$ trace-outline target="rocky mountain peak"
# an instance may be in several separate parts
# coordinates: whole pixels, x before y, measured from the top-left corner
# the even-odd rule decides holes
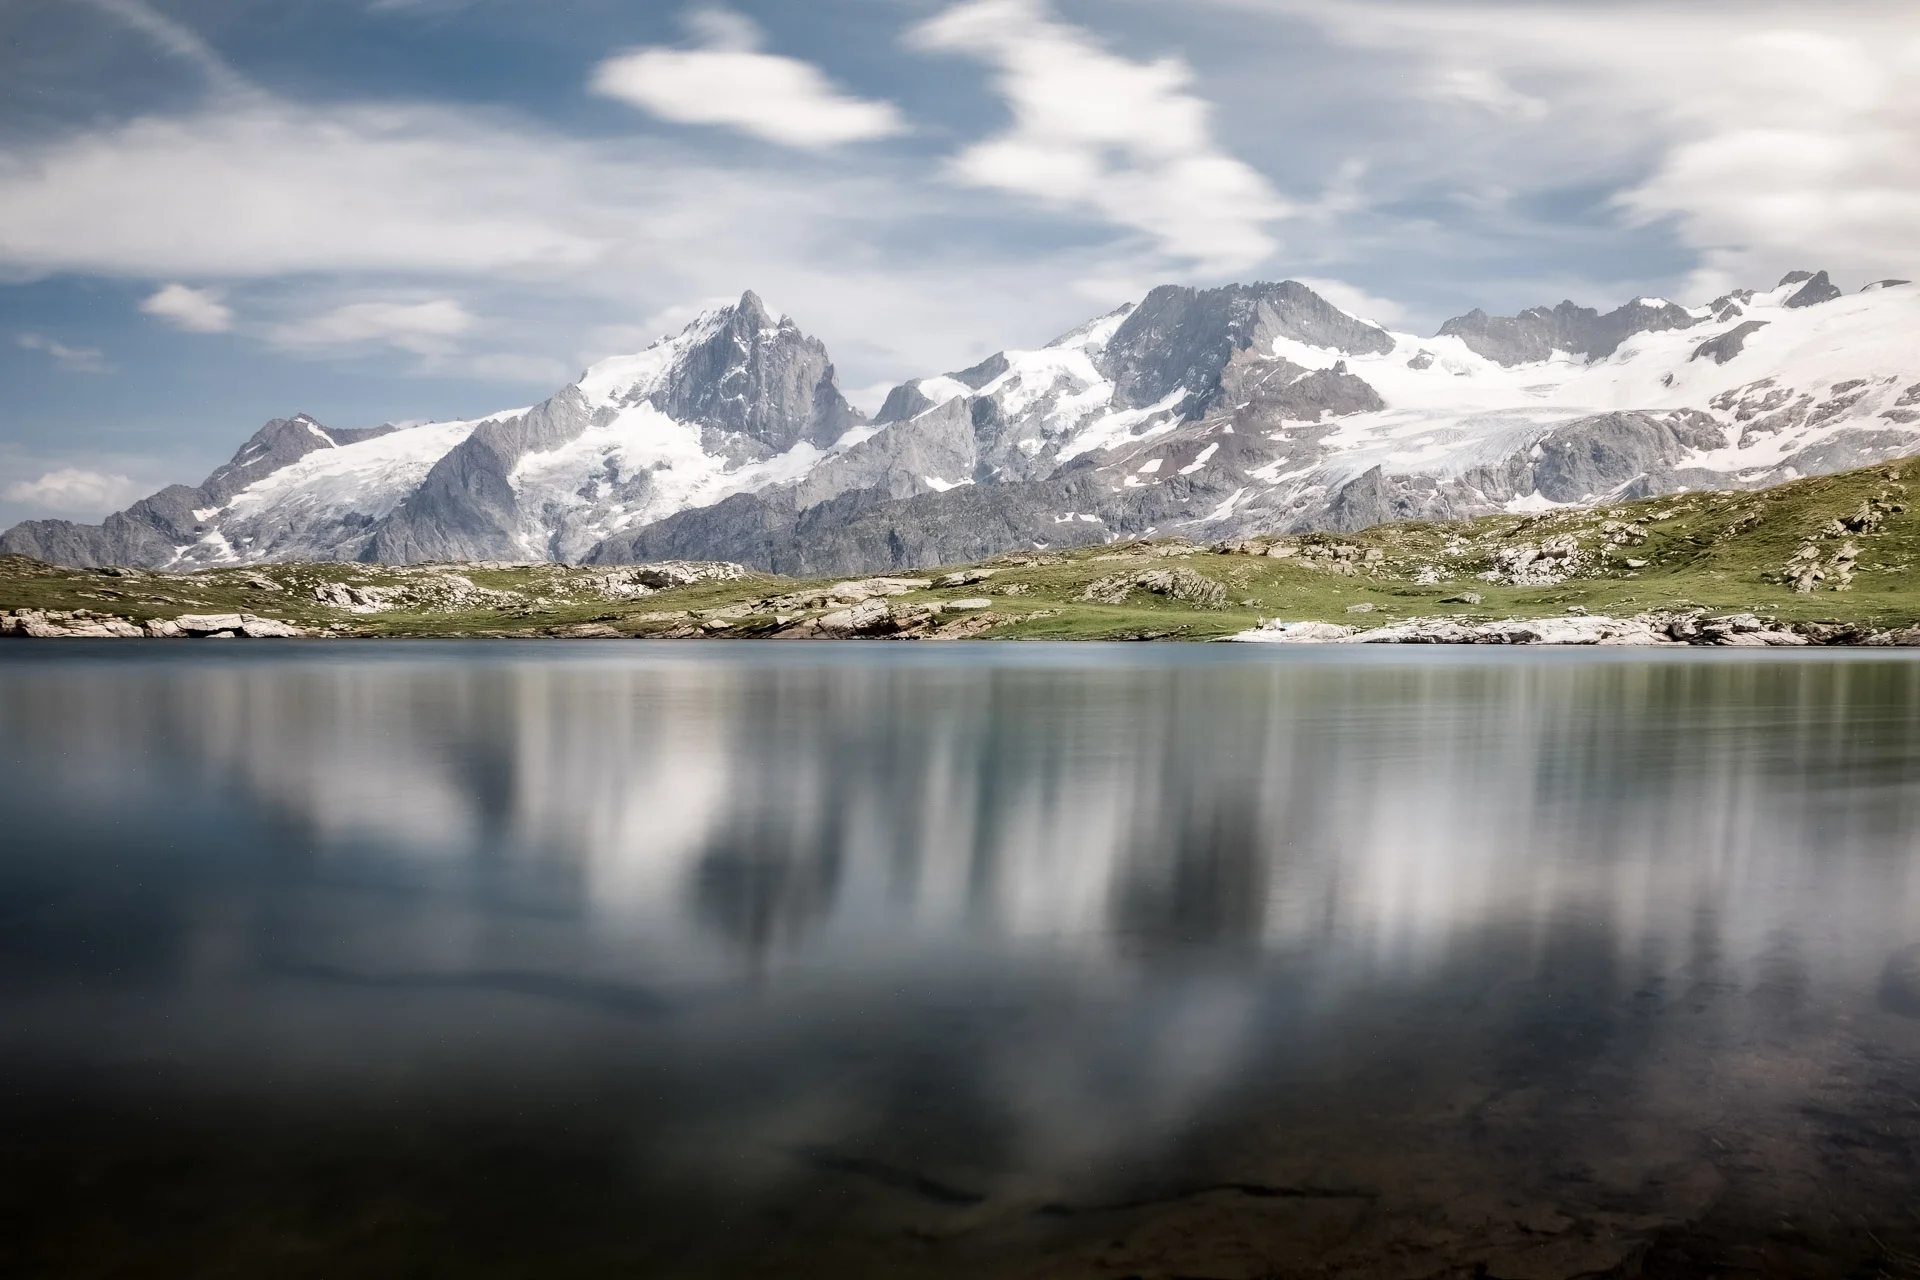
[[[662,384],[648,397],[655,407],[675,419],[746,436],[780,453],[803,440],[824,448],[864,419],[840,393],[834,367],[823,344],[800,331],[790,320],[774,318],[751,290],[735,306],[722,313],[710,336],[687,351],[667,372]]]
[[[640,353],[605,360],[588,369],[577,385],[587,404],[614,409],[648,402],[669,417],[743,439],[772,453],[783,452],[802,440],[824,447],[865,419],[844,399],[824,344],[802,332],[789,317],[774,315],[751,289],[734,304],[701,314],[677,335],[659,340]]]
[[[1195,409],[1202,407],[1217,391],[1222,370],[1237,353],[1282,338],[1351,354],[1391,352],[1394,342],[1385,331],[1342,312],[1301,283],[1292,280],[1202,290],[1172,285],[1155,288],[1122,322],[1102,354],[1103,371],[1116,384],[1116,405],[1138,408],[1161,401],[1177,390],[1186,389]]]
[[[214,471],[199,487],[204,500],[217,506],[250,484],[311,453],[385,435],[396,429],[390,425],[358,430],[331,430],[306,413],[296,413],[293,417],[269,420],[226,463]]]

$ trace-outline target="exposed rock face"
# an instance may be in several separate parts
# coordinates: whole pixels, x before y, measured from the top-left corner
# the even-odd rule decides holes
[[[1690,360],[1711,359],[1717,364],[1723,365],[1738,356],[1744,348],[1746,338],[1767,326],[1765,321],[1746,321],[1696,347]]]
[[[1220,389],[1222,372],[1236,355],[1253,348],[1270,347],[1274,337],[1285,337],[1309,346],[1329,348],[1348,354],[1391,352],[1395,342],[1385,331],[1344,314],[1295,281],[1275,285],[1229,286],[1203,291],[1167,285],[1154,290],[1127,316],[1103,351],[1103,370],[1116,386],[1115,403],[1122,408],[1137,408],[1159,402],[1178,390],[1186,392],[1196,410],[1211,406]]]
[[[1533,308],[1511,317],[1493,317],[1478,309],[1444,323],[1439,334],[1459,337],[1469,349],[1504,366],[1543,361],[1558,351],[1593,359],[1612,355],[1627,338],[1641,332],[1689,328],[1697,322],[1685,308],[1666,302],[1637,299],[1605,315],[1565,300],[1553,308]]]
[[[1788,308],[1803,308],[1834,300],[1842,296],[1841,291],[1831,283],[1825,270],[1806,277],[1804,284],[1798,291],[1784,301],[1782,305]]]
[[[804,440],[825,449],[863,419],[841,395],[825,345],[801,332],[790,319],[771,317],[758,295],[748,291],[707,339],[692,348],[644,398],[672,419],[747,437],[777,454]]]

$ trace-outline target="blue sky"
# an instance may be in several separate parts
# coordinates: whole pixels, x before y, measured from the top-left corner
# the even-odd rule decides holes
[[[1476,305],[1503,312],[1569,297],[1604,306],[1644,293],[1695,301],[1799,267],[1831,269],[1844,287],[1920,269],[1920,24],[1908,4],[1460,0],[819,0],[721,5],[589,0],[15,0],[0,9],[0,381],[0,523],[42,514],[91,519],[169,481],[196,482],[265,419],[304,410],[335,426],[468,416],[543,399],[592,359],[632,349],[750,287],[827,343],[855,400],[872,407],[892,382],[964,366],[1003,346],[1034,345],[1157,284],[1300,277],[1361,314],[1420,332]]]

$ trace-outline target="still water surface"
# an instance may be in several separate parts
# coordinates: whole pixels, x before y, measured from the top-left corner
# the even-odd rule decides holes
[[[31,1276],[364,1277],[1063,1277],[1920,1275],[1920,662],[1869,654],[1238,650],[1223,646],[380,645],[130,646],[76,642],[0,654],[0,1273]]]

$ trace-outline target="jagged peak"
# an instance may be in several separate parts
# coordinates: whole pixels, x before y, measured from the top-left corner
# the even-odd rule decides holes
[[[748,289],[735,302],[702,311],[676,334],[664,335],[639,352],[608,357],[589,366],[574,383],[590,404],[605,404],[636,399],[652,393],[689,354],[722,332],[730,331],[739,336],[751,336],[775,329],[781,338],[802,338],[802,334],[789,316],[770,310],[755,291]]]

